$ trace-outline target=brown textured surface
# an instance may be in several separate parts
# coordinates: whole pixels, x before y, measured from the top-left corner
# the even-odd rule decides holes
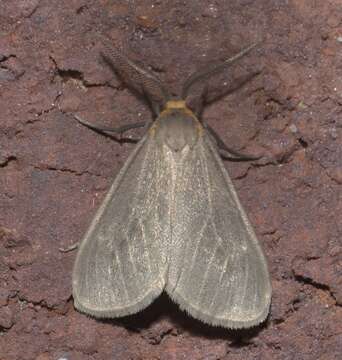
[[[65,1],[0,1],[0,360],[59,359],[254,359],[314,359],[327,360],[340,359],[342,351],[342,95],[342,8],[340,0],[320,1],[299,0],[285,1],[168,1],[134,1]],[[152,117],[147,107],[130,94],[99,59],[94,31],[102,31],[113,39],[113,43],[127,46],[134,57],[150,68],[175,91],[190,72],[210,59],[221,60],[254,41],[263,39],[262,45],[226,74],[229,81],[256,69],[263,71],[244,87],[206,108],[204,116],[230,145],[249,151],[265,151],[278,159],[279,163],[227,163],[227,167],[268,257],[274,291],[271,313],[267,323],[258,328],[246,331],[229,331],[209,327],[188,317],[164,295],[140,314],[118,321],[97,321],[76,312],[72,305],[70,278],[75,252],[61,253],[58,249],[72,244],[80,239],[112,180],[134,145],[117,143],[77,124],[69,114],[75,112],[90,120],[114,126]]]

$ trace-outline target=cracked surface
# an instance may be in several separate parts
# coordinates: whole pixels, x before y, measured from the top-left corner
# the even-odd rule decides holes
[[[339,359],[342,351],[342,145],[342,74],[341,57],[342,15],[340,1],[215,1],[179,2],[141,1],[127,2],[31,0],[0,3],[0,348],[0,359],[100,359],[285,359]],[[243,87],[207,107],[202,115],[231,147],[250,153],[264,152],[268,157],[253,163],[228,162],[227,166],[240,197],[268,257],[274,292],[270,318],[262,327],[245,331],[229,331],[208,327],[188,317],[164,295],[142,313],[120,320],[99,322],[73,310],[71,294],[71,273],[75,252],[61,253],[58,249],[67,247],[80,240],[111,182],[134,145],[123,145],[81,126],[70,114],[77,113],[88,121],[113,127],[152,118],[148,108],[141,100],[135,98],[100,59],[94,31],[103,32],[113,39],[113,44],[126,46],[132,59],[141,61],[177,93],[186,75],[211,60],[221,61],[251,43],[263,39],[260,47],[220,77],[215,78],[208,84],[211,91],[233,87],[238,79],[256,71],[262,71]],[[278,160],[278,165],[266,158]]]

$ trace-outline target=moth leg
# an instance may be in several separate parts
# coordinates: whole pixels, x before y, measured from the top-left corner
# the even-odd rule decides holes
[[[119,134],[120,136],[119,140],[123,140],[121,137],[122,134],[127,131],[132,129],[145,127],[150,123],[146,122],[139,122],[131,124],[125,125],[115,128],[103,126],[96,125],[89,122],[83,119],[77,115],[73,115],[74,118],[81,124],[104,135],[108,135],[109,132],[113,132]],[[133,141],[135,142],[141,140],[139,139],[130,139],[128,140]]]
[[[235,150],[225,144],[224,142],[216,132],[213,128],[206,124],[206,127],[213,138],[214,138],[219,150],[220,155],[225,159],[232,160],[244,160],[246,161],[257,160],[263,157],[263,155],[257,155],[249,154]]]
[[[104,132],[114,132],[120,134],[132,129],[139,128],[146,126],[146,122],[139,122],[131,124],[121,126],[121,127],[112,128],[112,127],[101,126],[93,124],[83,119],[77,115],[73,115],[76,120],[83,125],[92,129]]]
[[[79,244],[79,242],[77,242],[65,248],[59,248],[59,251],[63,253],[68,253],[66,252],[72,251],[78,248]]]

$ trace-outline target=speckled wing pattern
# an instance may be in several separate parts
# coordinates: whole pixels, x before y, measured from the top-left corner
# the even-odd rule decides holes
[[[79,249],[73,272],[73,292],[76,309],[97,317],[118,317],[138,312],[150,304],[164,289],[176,303],[194,317],[209,324],[233,328],[250,327],[263,321],[267,316],[270,304],[271,290],[266,261],[252,228],[244,212],[210,135],[202,128],[202,133],[192,148],[188,146],[176,153],[165,144],[158,142],[149,130],[131,155],[115,181],[95,217]]]
[[[213,142],[209,134],[205,134],[198,141],[195,147],[179,165],[175,177],[175,189],[179,189],[171,206],[173,228],[172,237],[173,246],[169,263],[169,269],[166,290],[172,299],[194,317],[207,323],[232,328],[241,328],[253,326],[265,320],[268,314],[271,298],[271,288],[266,261],[254,232],[240,203],[231,181]]]

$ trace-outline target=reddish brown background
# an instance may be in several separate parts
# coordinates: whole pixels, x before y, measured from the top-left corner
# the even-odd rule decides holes
[[[273,1],[269,0],[165,1],[95,1],[20,0],[0,2],[0,360],[57,359],[223,359],[227,360],[250,359],[317,359],[324,360],[341,359],[342,347],[342,149],[342,6],[340,0],[320,1],[305,0]],[[99,58],[98,45],[94,36],[95,30],[108,34],[115,46],[124,44],[131,54],[162,79],[175,91],[189,73],[213,59],[220,61],[255,41],[263,40],[260,46],[225,75],[231,83],[242,74],[258,69],[261,73],[239,90],[206,108],[203,116],[231,146],[251,152],[262,151],[277,158],[278,165],[266,161],[226,164],[242,201],[268,257],[274,292],[270,318],[264,325],[248,331],[228,331],[207,326],[188,317],[164,295],[140,314],[118,321],[97,321],[73,310],[70,281],[75,252],[62,253],[57,249],[73,244],[81,238],[110,184],[134,145],[118,143],[79,125],[69,114],[78,113],[87,119],[114,126],[152,117],[148,108],[125,88]]]

